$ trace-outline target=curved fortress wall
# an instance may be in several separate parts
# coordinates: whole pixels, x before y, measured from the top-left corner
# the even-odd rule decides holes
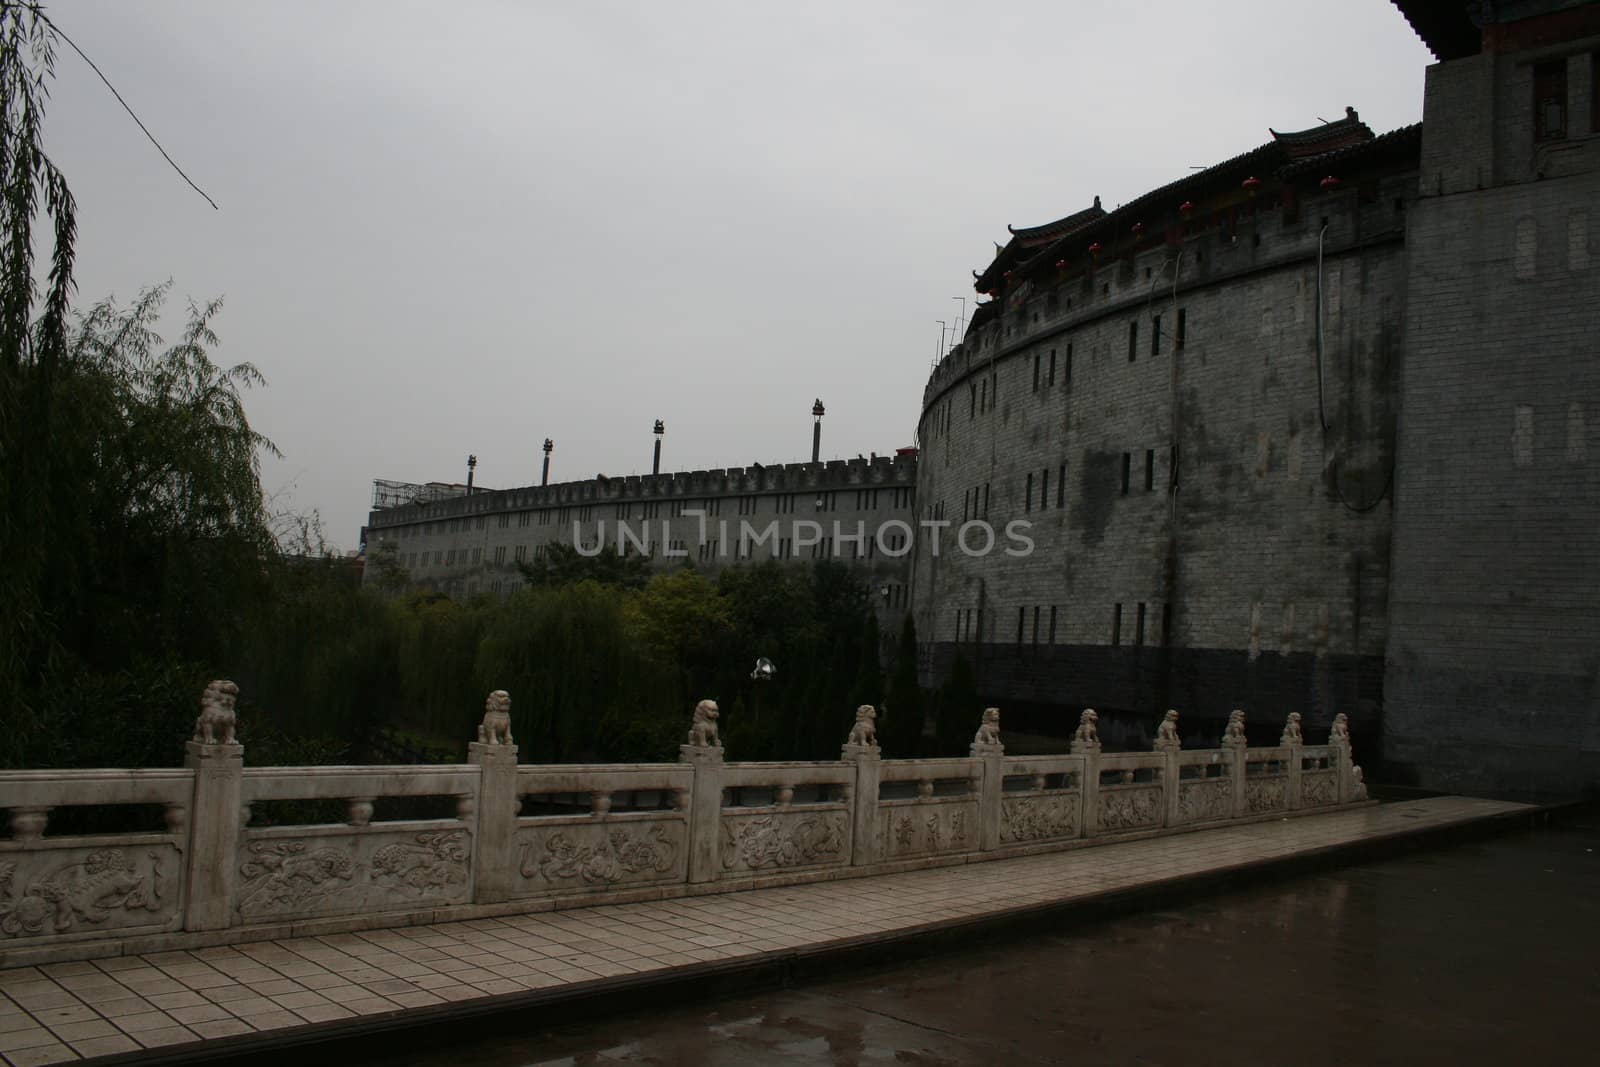
[[[871,584],[882,609],[897,618],[909,605],[908,580],[917,460],[913,455],[869,459],[791,464],[598,479],[504,490],[483,490],[379,507],[370,513],[367,532],[368,552],[390,543],[415,582],[458,596],[512,591],[524,584],[517,563],[536,563],[552,544],[563,543],[597,552],[602,544],[627,554],[648,554],[659,567],[675,567],[687,562],[706,572],[732,563],[773,559],[792,561],[833,559],[856,566]]]
[[[919,518],[952,525],[920,537],[913,581],[924,684],[941,684],[959,654],[975,669],[979,692],[1045,729],[1062,732],[1083,706],[1100,708],[1108,733],[1149,730],[1168,705],[1183,709],[1185,722],[1215,732],[1233,706],[1278,720],[1293,708],[1320,730],[1341,710],[1366,725],[1375,719],[1383,677],[1396,384],[1405,264],[1404,215],[1415,194],[1418,127],[1375,138],[1353,113],[1341,122],[1274,142],[1106,214],[1097,206],[1045,227],[1019,231],[977,283],[993,297],[927,383],[920,425]],[[1016,519],[1028,524],[1031,554],[1006,554],[1003,527]],[[1001,534],[995,551],[982,555],[982,529],[958,527],[983,519]]]

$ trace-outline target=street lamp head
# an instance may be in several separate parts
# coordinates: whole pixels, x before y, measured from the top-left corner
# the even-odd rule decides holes
[[[825,409],[822,401],[818,398],[814,402],[812,413],[815,417],[820,418],[825,414]]]
[[[467,461],[467,465],[469,469],[474,469],[477,464],[477,457],[473,454],[469,454]]]
[[[543,442],[543,450],[547,455],[553,451],[553,440],[549,438],[545,438]]]
[[[665,431],[664,423],[663,420],[657,419],[654,423],[653,432],[657,435],[663,435]]]

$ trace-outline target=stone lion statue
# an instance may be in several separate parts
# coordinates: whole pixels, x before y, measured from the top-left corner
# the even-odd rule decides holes
[[[1335,745],[1349,746],[1351,741],[1348,726],[1348,716],[1342,712],[1336,714],[1331,727],[1329,743]]]
[[[510,713],[511,702],[508,692],[503,690],[495,690],[489,694],[486,700],[483,720],[478,728],[478,742],[493,745],[512,745]]]
[[[1179,714],[1175,709],[1167,710],[1159,727],[1154,747],[1158,750],[1177,750],[1181,748],[1181,741],[1178,734],[1177,725]]]
[[[235,744],[236,713],[235,708],[239,688],[233,681],[219,679],[208,683],[200,698],[200,713],[196,722],[193,741],[208,744]]]
[[[1222,745],[1229,747],[1238,747],[1246,744],[1245,726],[1245,713],[1239,709],[1234,709],[1230,714],[1223,734]]]
[[[1074,743],[1098,746],[1100,742],[1097,731],[1098,714],[1093,708],[1085,708],[1080,715],[1080,722],[1073,736]]]
[[[1359,765],[1352,765],[1351,772],[1352,776],[1351,795],[1351,800],[1365,800],[1369,798],[1364,780],[1364,775],[1362,769]]]
[[[847,744],[866,747],[876,747],[875,725],[876,709],[871,705],[864,705],[857,707],[855,722],[848,736]]]
[[[1280,745],[1298,745],[1303,743],[1300,713],[1290,712],[1287,718],[1285,726],[1280,738]]]
[[[717,720],[719,716],[719,709],[715,700],[703,699],[694,708],[692,725],[688,735],[688,744],[698,747],[719,747]]]
[[[978,745],[997,745],[1001,744],[999,728],[1000,712],[997,707],[989,707],[984,710],[980,726],[975,735],[973,744]]]

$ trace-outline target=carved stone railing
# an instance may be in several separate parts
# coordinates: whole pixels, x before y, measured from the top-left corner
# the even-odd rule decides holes
[[[1251,749],[1238,712],[1220,749],[1182,751],[1170,712],[1153,752],[1103,753],[1087,710],[1069,755],[1006,757],[995,709],[989,709],[968,757],[885,761],[872,734],[872,708],[862,708],[839,761],[725,764],[717,735],[715,702],[703,701],[678,763],[619,765],[520,765],[509,727],[509,696],[497,691],[466,763],[446,766],[247,767],[232,734],[232,690],[215,682],[181,770],[0,771],[0,807],[8,810],[9,837],[0,838],[0,966],[310,933],[798,882],[1013,855],[1348,806],[1367,799],[1341,715],[1328,745],[1303,745],[1296,716],[1286,727],[1284,745]],[[52,813],[71,808],[132,808],[136,813],[103,825],[144,825],[119,832],[71,832],[75,817],[58,817],[68,834],[49,833]]]

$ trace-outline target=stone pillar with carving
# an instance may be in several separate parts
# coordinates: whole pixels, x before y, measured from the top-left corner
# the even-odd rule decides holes
[[[506,691],[496,690],[487,696],[483,721],[478,730],[478,740],[469,743],[468,762],[479,767],[479,787],[474,812],[469,816],[476,821],[473,846],[475,887],[474,898],[477,903],[493,903],[509,900],[514,889],[519,865],[515,850],[515,836],[519,803],[517,788],[518,746],[513,742],[510,725],[511,699]]]
[[[191,931],[226,929],[232,922],[238,874],[238,855],[242,824],[242,747],[235,738],[237,687],[232,681],[215,680],[206,687],[200,699],[200,712],[192,739],[186,743],[185,766],[194,771],[194,787],[189,822],[184,920],[184,929]]]
[[[1178,712],[1174,709],[1168,709],[1160,726],[1152,749],[1165,755],[1162,776],[1165,826],[1176,826],[1179,820],[1180,786],[1180,772],[1179,754],[1181,750],[1181,740],[1177,732]]]
[[[855,723],[841,751],[841,758],[855,766],[855,780],[850,792],[852,830],[852,866],[866,866],[878,861],[881,843],[877,835],[878,802],[881,776],[881,751],[875,736],[875,709],[868,704],[857,708]]]
[[[713,882],[719,873],[720,827],[723,785],[723,749],[718,738],[717,723],[719,710],[715,701],[702,699],[696,706],[687,744],[680,745],[680,762],[693,765],[694,777],[688,812],[688,879],[690,883]]]
[[[1329,745],[1333,755],[1336,772],[1337,799],[1340,804],[1350,803],[1354,798],[1354,780],[1352,772],[1353,763],[1347,715],[1341,712],[1336,714],[1330,730]]]
[[[1221,743],[1224,758],[1228,763],[1232,787],[1232,817],[1237,818],[1247,814],[1246,785],[1247,761],[1247,741],[1245,731],[1245,712],[1236,708],[1230,714]]]
[[[1083,805],[1081,824],[1083,837],[1095,837],[1099,828],[1099,807],[1098,803],[1100,742],[1097,732],[1098,713],[1093,709],[1087,708],[1082,711],[1071,745],[1071,754],[1083,756],[1083,768],[1080,789]]]
[[[989,851],[999,847],[1002,816],[1002,799],[1004,775],[1004,750],[999,731],[999,708],[985,708],[981,723],[969,751],[970,756],[980,761],[981,771],[979,802],[979,830],[978,841],[980,850]]]
[[[1300,807],[1301,793],[1302,757],[1303,737],[1301,729],[1301,714],[1292,711],[1287,717],[1284,729],[1280,737],[1280,746],[1286,747],[1289,751],[1287,771],[1287,808],[1292,811]]]

